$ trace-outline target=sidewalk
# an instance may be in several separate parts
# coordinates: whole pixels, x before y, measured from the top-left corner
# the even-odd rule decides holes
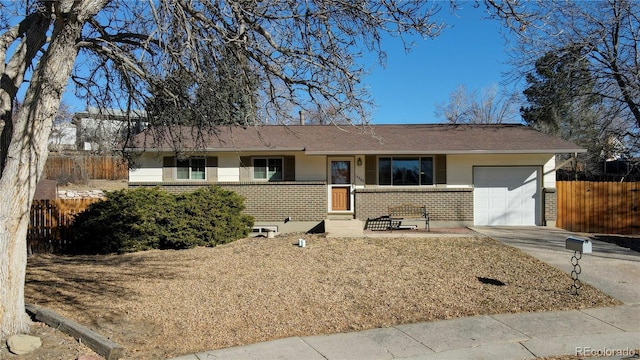
[[[640,305],[625,305],[617,307],[567,311],[479,316],[434,322],[411,324],[359,332],[305,337],[295,337],[238,347],[217,350],[179,357],[174,360],[231,359],[326,359],[331,360],[346,359],[526,359],[563,354],[594,355],[603,356],[613,359],[621,359],[634,354],[634,349],[640,348]]]
[[[296,337],[182,356],[172,360],[233,359],[330,359],[532,359],[538,357],[561,355],[595,356],[601,359],[623,359],[631,357],[640,346],[640,254],[614,245],[594,243],[593,254],[585,254],[581,261],[582,267],[581,280],[594,286],[625,303],[617,307],[531,313],[485,315],[434,322],[401,325],[359,332],[303,337]],[[521,249],[529,254],[564,270],[570,272],[572,252],[564,249],[564,240],[570,233],[558,229],[537,227],[533,228],[478,228],[474,230]]]

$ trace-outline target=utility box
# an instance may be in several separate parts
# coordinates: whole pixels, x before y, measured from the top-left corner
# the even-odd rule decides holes
[[[575,237],[568,237],[566,240],[566,249],[573,250],[582,253],[592,253],[592,242],[586,239],[583,239]]]

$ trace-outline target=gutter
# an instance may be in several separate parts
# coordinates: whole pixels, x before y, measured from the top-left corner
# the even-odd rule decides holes
[[[272,148],[268,147],[250,148],[241,149],[235,148],[191,148],[186,147],[177,150],[183,150],[187,152],[231,152],[235,153],[244,152],[284,152],[303,151],[306,149],[303,147],[276,147]],[[126,148],[127,151],[142,151],[171,152],[176,152],[176,148],[168,148],[164,147],[160,148],[152,147],[147,148]]]
[[[389,150],[381,149],[379,150],[368,150],[364,151],[360,150],[354,150],[346,151],[342,150],[328,151],[322,151],[318,150],[310,151],[305,151],[305,155],[352,155],[356,154],[361,155],[378,155],[382,154],[395,155],[414,155],[418,154],[441,155],[462,155],[485,154],[571,154],[584,153],[588,151],[585,149],[552,149],[522,150],[437,150],[430,150],[426,149],[414,150]]]

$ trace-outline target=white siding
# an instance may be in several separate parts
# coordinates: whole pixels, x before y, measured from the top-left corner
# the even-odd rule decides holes
[[[326,156],[307,156],[300,154],[296,156],[296,180],[303,181],[322,181],[326,180]]]
[[[129,171],[129,182],[135,183],[136,182],[158,182],[162,181],[162,168],[142,168]]]
[[[447,155],[447,186],[455,187],[468,186],[473,186],[473,166],[540,166],[544,168],[545,173],[543,186],[550,187],[549,184],[555,185],[555,172],[551,171],[555,166],[554,154],[494,154],[490,155]]]
[[[296,181],[322,181],[326,180],[326,156],[308,156],[298,153],[243,153],[242,156],[286,156],[295,155],[296,167]],[[162,182],[162,156],[146,154],[140,160],[141,166],[137,169],[129,171],[129,182]],[[223,182],[238,182],[240,179],[240,155],[237,153],[220,153],[216,154],[209,154],[218,157],[218,178],[208,180]]]
[[[549,159],[543,166],[543,179],[542,188],[556,188],[556,173],[555,168],[556,164],[555,160],[555,156]]]
[[[222,182],[238,182],[240,178],[240,169],[239,171],[240,156],[235,153],[226,153],[218,155],[218,177],[217,181]]]
[[[140,182],[162,182],[162,158],[158,156],[154,156],[149,154],[144,154],[139,160],[139,166],[135,169],[129,169],[129,182],[133,183]]]

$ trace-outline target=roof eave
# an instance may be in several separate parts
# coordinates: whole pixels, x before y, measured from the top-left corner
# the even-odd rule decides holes
[[[563,154],[584,153],[588,151],[585,149],[546,149],[528,150],[519,149],[515,150],[378,150],[374,151],[370,150],[362,150],[344,151],[340,150],[334,151],[306,151],[305,155],[333,155],[338,156],[359,154],[357,155],[377,155],[381,154],[396,155],[434,154],[439,155],[453,154],[458,155],[483,154]]]
[[[194,152],[284,152],[303,151],[306,149],[303,147],[275,147],[271,148],[261,147],[257,147],[253,148],[194,148],[184,149],[185,151]],[[145,151],[154,150],[158,152],[174,152],[177,150],[174,148],[162,147],[153,147],[141,148],[137,147],[135,148],[128,148],[128,150],[133,151]]]

